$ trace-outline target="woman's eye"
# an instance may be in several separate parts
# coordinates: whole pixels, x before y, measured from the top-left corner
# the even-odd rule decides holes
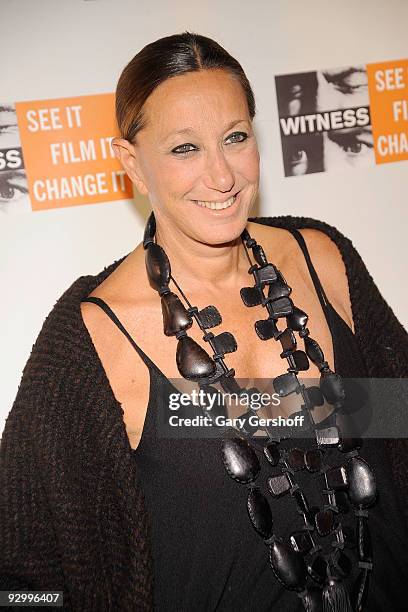
[[[186,143],[181,145],[180,145],[172,150],[172,153],[180,156],[185,155],[196,149],[196,147],[190,143]],[[228,141],[232,139],[232,144],[242,142],[247,139],[248,135],[244,132],[235,132],[228,137],[227,140]]]
[[[182,155],[190,152],[192,150],[190,149],[186,150],[186,147],[194,147],[192,144],[188,143],[181,145],[172,150],[172,154],[173,153],[177,155]]]
[[[233,140],[236,142],[242,142],[247,139],[248,135],[244,132],[236,132],[229,136],[227,140],[231,140],[229,139],[238,137],[239,139],[237,140]]]

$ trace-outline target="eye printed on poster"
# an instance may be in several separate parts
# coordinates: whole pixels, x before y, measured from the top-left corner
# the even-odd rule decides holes
[[[408,59],[395,62],[352,66],[276,76],[275,79],[285,177],[296,176],[320,172],[372,166],[379,163],[408,160]]]
[[[17,213],[31,211],[31,206],[28,185],[18,127],[15,105],[11,103],[2,102],[0,105],[0,215],[9,213],[11,211]]]

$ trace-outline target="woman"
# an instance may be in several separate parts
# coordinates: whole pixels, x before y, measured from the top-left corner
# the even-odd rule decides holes
[[[329,564],[319,556],[319,549],[300,552],[306,536],[295,504],[303,499],[293,485],[288,496],[254,493],[254,480],[245,468],[241,484],[233,472],[237,447],[216,439],[167,438],[155,427],[161,401],[178,389],[170,380],[210,380],[216,371],[201,354],[188,352],[195,342],[209,352],[202,331],[171,294],[179,289],[199,311],[212,304],[222,313],[222,331],[232,332],[239,350],[227,346],[228,380],[257,379],[274,379],[285,371],[280,347],[262,341],[252,326],[265,315],[260,302],[246,309],[240,289],[251,284],[247,255],[257,241],[257,259],[265,257],[275,266],[261,265],[263,271],[282,271],[281,288],[292,287],[291,302],[307,314],[309,337],[317,340],[322,350],[321,371],[331,377],[329,365],[344,377],[406,377],[408,358],[407,334],[379,293],[352,243],[333,227],[310,218],[276,217],[247,220],[258,190],[259,155],[252,125],[255,109],[252,91],[239,63],[211,39],[187,32],[155,41],[143,48],[123,70],[117,89],[117,117],[121,135],[111,145],[139,192],[149,196],[154,215],[147,224],[143,243],[97,275],[80,277],[62,296],[46,320],[25,369],[18,394],[6,424],[1,446],[3,509],[1,574],[4,588],[62,589],[67,609],[88,610],[206,610],[320,610],[354,609],[391,610],[406,609],[400,598],[406,572],[404,565],[406,527],[400,506],[402,498],[403,459],[396,446],[365,440],[361,453],[375,473],[375,484],[367,471],[363,496],[381,490],[374,503],[343,507],[342,513],[365,525],[367,505],[374,552],[373,566],[366,537],[358,569],[352,540],[347,537]],[[274,528],[263,530],[256,515],[265,498],[273,513]],[[263,481],[277,461],[265,453],[260,457]],[[310,529],[318,510],[303,508]],[[320,375],[315,366],[301,372],[306,380]],[[371,315],[381,322],[374,334],[367,318]],[[307,490],[312,496],[323,489],[313,482]],[[281,465],[289,455],[274,447]],[[247,514],[248,491],[257,498]],[[241,451],[249,453],[243,427]],[[218,324],[216,313],[207,311],[208,321]],[[261,329],[274,331],[274,318]],[[352,448],[347,457],[358,456],[358,448]],[[353,571],[345,566],[354,554]],[[247,301],[259,289],[245,293]],[[391,464],[398,457],[400,472]],[[306,335],[304,320],[298,328]],[[286,319],[293,324],[293,311]]]

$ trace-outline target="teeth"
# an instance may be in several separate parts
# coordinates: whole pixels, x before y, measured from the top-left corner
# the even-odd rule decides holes
[[[222,203],[218,202],[197,201],[193,201],[197,204],[203,207],[214,210],[219,210],[227,208],[231,206],[234,202],[237,196],[233,196],[226,201]]]

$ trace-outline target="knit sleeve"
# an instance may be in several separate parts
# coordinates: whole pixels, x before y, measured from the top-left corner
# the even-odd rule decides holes
[[[63,579],[58,562],[58,552],[52,526],[52,516],[42,489],[41,476],[33,447],[35,442],[27,424],[27,419],[34,418],[40,402],[47,402],[47,384],[40,385],[32,383],[32,370],[35,366],[35,354],[28,362],[11,410],[7,418],[2,436],[0,449],[0,586],[2,590],[19,590],[25,588],[32,590],[63,590]]]
[[[115,401],[105,375],[81,320],[80,301],[89,292],[91,284],[87,277],[80,277],[59,299],[45,320],[25,367],[15,400],[6,420],[0,446],[0,586],[3,590],[22,589],[63,591],[64,609],[88,612],[106,612],[118,609],[129,612],[133,609],[148,610],[152,609],[152,573],[147,538],[147,524],[141,487],[137,485],[136,465],[132,456],[120,404]]]
[[[55,526],[55,515],[45,483],[52,469],[54,447],[58,444],[58,423],[53,417],[53,408],[59,404],[62,413],[64,404],[64,389],[62,373],[69,358],[69,352],[64,350],[64,327],[56,315],[59,304],[63,304],[64,298],[79,281],[75,282],[58,300],[45,319],[24,368],[15,399],[6,419],[0,446],[0,585],[3,590],[64,590],[64,577],[60,562],[61,553]],[[68,603],[66,591],[64,597],[64,607]]]
[[[403,378],[408,377],[408,335],[384,296],[381,293],[357,250],[349,239],[339,234],[339,244],[346,267],[350,291],[352,309],[356,336],[365,357],[368,372],[371,377],[386,378]]]

